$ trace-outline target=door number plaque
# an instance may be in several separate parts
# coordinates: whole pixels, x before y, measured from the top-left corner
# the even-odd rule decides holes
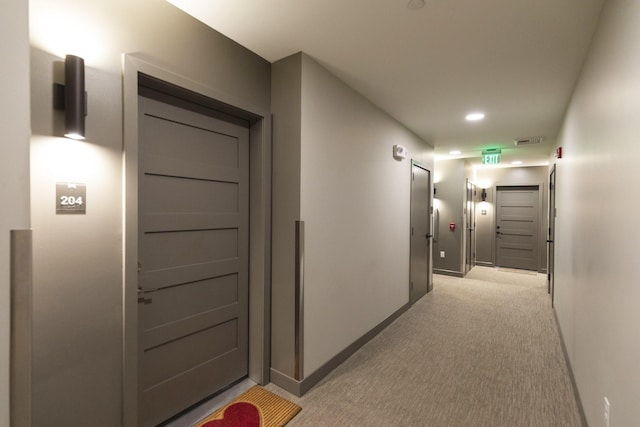
[[[86,185],[83,183],[56,183],[56,214],[86,214]]]

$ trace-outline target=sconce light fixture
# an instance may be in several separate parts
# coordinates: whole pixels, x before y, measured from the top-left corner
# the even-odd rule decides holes
[[[486,201],[487,195],[486,189],[483,188],[481,194],[481,199],[483,202]]]
[[[64,136],[71,139],[81,140],[85,140],[85,117],[87,114],[87,95],[85,91],[85,73],[84,60],[80,57],[72,55],[66,55],[65,60],[65,85],[54,84],[54,103],[55,109],[65,110],[65,125]]]

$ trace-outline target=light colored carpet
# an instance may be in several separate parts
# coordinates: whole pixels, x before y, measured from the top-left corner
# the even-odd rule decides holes
[[[582,425],[546,288],[545,276],[507,272],[485,267],[475,267],[465,279],[434,275],[434,290],[329,375],[302,398],[297,398],[270,383],[266,388],[302,406],[302,410],[287,426],[502,426],[561,427]]]

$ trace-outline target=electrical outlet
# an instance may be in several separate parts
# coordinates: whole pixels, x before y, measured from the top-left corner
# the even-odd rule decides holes
[[[441,258],[445,258],[445,251],[440,251],[440,256]]]
[[[607,397],[605,395],[604,400],[604,425],[605,427],[609,427],[610,425],[610,403]]]

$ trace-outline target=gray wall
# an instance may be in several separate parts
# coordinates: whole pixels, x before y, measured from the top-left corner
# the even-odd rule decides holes
[[[640,180],[638,136],[640,132],[640,52],[637,47],[640,36],[640,2],[629,0],[609,0],[605,5],[599,26],[567,113],[559,143],[563,148],[563,158],[557,161],[556,279],[555,306],[560,325],[589,425],[603,425],[603,399],[606,395],[611,403],[611,426],[636,426],[640,418],[640,342],[638,328],[640,321],[640,270],[638,266],[638,245],[640,234],[636,212],[640,206],[636,184]]]
[[[287,353],[293,348],[291,327],[287,323],[292,315],[292,296],[293,242],[286,243],[287,251],[277,251],[274,237],[282,232],[283,238],[292,239],[293,223],[278,223],[275,219],[279,198],[274,195],[294,189],[288,194],[295,202],[288,208],[295,210],[298,196],[300,201],[299,212],[289,212],[287,222],[293,221],[297,214],[305,224],[304,375],[308,376],[407,303],[409,299],[409,242],[411,163],[409,159],[402,162],[392,159],[393,144],[406,145],[411,157],[423,163],[433,172],[433,149],[389,116],[303,53],[275,63],[273,70],[274,92],[274,172],[273,330],[273,343],[279,342],[284,348],[272,348],[273,366],[280,366],[283,373],[290,375],[294,371]],[[289,161],[298,155],[296,151],[284,153],[275,147],[300,144],[300,193],[296,195],[297,183],[288,183],[276,165],[283,159]],[[300,135],[296,135],[298,123],[291,124],[293,131],[287,135],[278,128],[283,125],[278,117],[300,104]],[[295,105],[280,103],[301,89],[301,98],[290,100]],[[281,307],[289,312],[279,312],[275,307],[280,297],[288,301]],[[294,177],[298,172],[284,171],[284,175]],[[298,73],[301,77],[287,77],[290,73]]]
[[[34,237],[34,425],[86,425],[97,419],[104,425],[122,425],[122,364],[123,292],[122,159],[123,139],[121,53],[133,53],[149,62],[244,103],[270,111],[270,64],[232,41],[191,18],[164,1],[119,1],[31,0],[31,99],[32,111],[31,196]],[[86,142],[76,142],[60,138],[62,115],[52,110],[52,84],[62,80],[60,61],[65,52],[83,56],[86,61],[86,83],[89,99]],[[55,216],[55,183],[62,180],[87,183],[87,214],[79,216]]]
[[[466,181],[469,171],[468,162],[463,159],[453,159],[449,160],[438,160],[435,165],[435,180],[436,194],[434,198],[434,209],[438,209],[439,215],[437,239],[433,245],[433,265],[437,273],[444,273],[462,276],[464,271],[465,231],[465,219],[464,211],[466,196]],[[450,231],[449,223],[456,223],[455,231]],[[441,257],[440,252],[445,251],[445,258]]]
[[[538,272],[546,271],[547,259],[547,248],[546,244],[548,225],[548,168],[543,166],[537,167],[476,168],[476,176],[478,191],[478,200],[481,200],[479,195],[484,187],[487,191],[487,198],[485,202],[479,202],[476,209],[477,251],[477,262],[481,265],[495,265],[495,208],[496,186],[521,185],[539,185],[542,200],[539,213],[539,222],[540,226],[538,243],[539,247]],[[482,215],[483,210],[487,210],[487,215]]]
[[[28,3],[23,0],[9,0],[3,2],[0,20],[0,56],[11,59],[3,62],[0,91],[3,95],[0,99],[0,198],[0,276],[0,427],[9,427],[9,403],[10,297],[10,255],[9,251],[10,229],[26,229],[30,228],[29,183],[29,61],[28,30]]]

